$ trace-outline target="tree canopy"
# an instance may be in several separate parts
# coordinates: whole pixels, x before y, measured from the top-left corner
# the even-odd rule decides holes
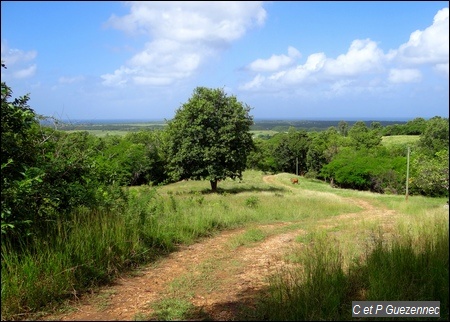
[[[249,114],[251,109],[248,105],[238,101],[236,97],[226,95],[222,89],[212,89],[204,87],[197,87],[194,91],[192,97],[176,111],[175,117],[169,121],[167,130],[170,138],[168,143],[169,169],[173,180],[191,179],[196,180],[210,180],[212,191],[216,191],[218,181],[228,178],[242,178],[242,172],[246,169],[247,156],[254,146],[250,128],[253,123],[253,117]]]

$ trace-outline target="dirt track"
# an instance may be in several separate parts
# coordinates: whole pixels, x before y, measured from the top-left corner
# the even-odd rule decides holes
[[[274,234],[273,230],[289,223],[281,223],[273,225],[263,225],[256,228],[272,233],[269,237],[258,243],[233,249],[227,248],[227,241],[244,232],[245,228],[224,232],[214,237],[203,240],[193,245],[182,247],[177,251],[140,270],[138,276],[125,276],[117,280],[114,285],[100,288],[98,292],[82,298],[73,305],[74,312],[44,317],[45,320],[62,320],[66,321],[85,320],[95,321],[116,320],[134,320],[140,317],[151,317],[152,311],[150,304],[163,298],[177,297],[176,291],[170,288],[171,282],[187,283],[190,290],[190,302],[202,312],[202,316],[208,320],[222,321],[236,319],[236,315],[241,305],[253,307],[255,294],[267,285],[266,277],[283,265],[287,265],[283,260],[283,252],[292,247],[299,247],[299,243],[294,241],[296,237],[307,232],[300,230]],[[356,220],[358,217],[384,219],[391,219],[392,211],[377,209],[367,202],[351,199],[364,209],[362,213],[348,214],[317,222],[324,227],[330,227],[343,220]],[[279,185],[274,176],[265,176],[264,181],[270,184]]]

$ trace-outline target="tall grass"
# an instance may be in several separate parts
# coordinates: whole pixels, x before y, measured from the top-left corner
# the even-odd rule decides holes
[[[179,244],[190,244],[202,237],[210,236],[221,230],[233,228],[255,223],[267,223],[277,221],[288,221],[309,230],[318,220],[346,213],[355,212],[362,210],[341,197],[339,193],[351,196],[351,191],[342,192],[327,185],[301,178],[299,187],[289,184],[290,175],[284,174],[277,176],[280,182],[286,181],[292,189],[283,186],[265,183],[260,172],[246,171],[242,182],[226,180],[219,183],[219,194],[210,194],[208,182],[187,181],[160,187],[136,187],[128,189],[127,207],[120,212],[80,209],[72,214],[70,221],[57,222],[52,235],[23,246],[22,252],[16,252],[17,247],[2,239],[1,315],[4,320],[28,319],[38,312],[48,312],[67,299],[72,299],[94,287],[111,281],[121,273],[140,264],[147,263],[174,250]],[[311,279],[308,292],[316,292],[321,289],[336,289],[347,277],[343,272],[331,282],[328,278],[322,278],[324,285],[318,288],[317,280],[312,277],[314,266],[310,263]],[[330,276],[330,267],[337,270],[343,257],[334,258],[329,251],[324,249],[324,256],[320,265],[329,267],[322,274]],[[265,236],[261,231],[254,229],[243,235],[236,241],[236,246],[262,240]],[[389,207],[402,207],[401,197],[397,200],[390,196],[389,202],[379,201]],[[427,202],[416,203],[412,197],[408,203],[419,209]],[[336,314],[333,303],[329,310],[332,317]],[[411,210],[418,219],[421,212]],[[360,275],[364,272],[366,277],[368,271],[359,269]],[[412,224],[405,223],[405,227],[416,227]],[[343,296],[339,291],[334,300]],[[414,245],[421,239],[412,239]],[[371,193],[363,196],[371,199]],[[297,283],[300,279],[290,278]],[[439,293],[440,289],[435,287],[435,292]],[[314,308],[313,302],[307,307]],[[290,272],[292,276],[298,273]]]
[[[142,255],[146,250],[143,244],[138,242],[136,227],[129,227],[125,216],[98,211],[80,210],[73,218],[71,222],[59,223],[59,234],[47,240],[39,240],[19,253],[12,251],[9,244],[2,241],[2,317],[9,319],[14,319],[31,312],[35,312],[53,303],[72,297],[92,287],[109,281],[126,268],[143,260]]]
[[[366,244],[366,256],[350,263],[344,263],[339,245],[331,242],[330,238],[323,234],[315,235],[306,252],[299,255],[301,265],[296,268],[283,269],[271,277],[268,293],[260,300],[257,311],[260,319],[275,321],[280,320],[351,320],[351,301],[440,301],[441,320],[449,320],[449,225],[448,218],[432,216],[429,220],[404,223],[398,224],[397,233],[388,241],[384,235],[373,233],[373,244]]]

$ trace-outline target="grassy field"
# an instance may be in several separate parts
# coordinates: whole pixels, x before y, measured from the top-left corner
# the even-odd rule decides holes
[[[419,140],[420,136],[418,135],[396,135],[392,136],[383,136],[382,139],[382,144],[386,146],[386,147],[390,147],[396,145],[396,146],[401,145],[407,146],[408,145],[413,145]]]
[[[115,135],[120,136],[124,136],[128,133],[130,133],[130,131],[120,130],[70,130],[65,132],[71,133],[76,132],[85,131],[93,135],[100,137],[111,136]]]
[[[252,134],[253,138],[269,138],[274,135],[280,132],[272,130],[253,130],[249,132]]]
[[[270,290],[262,296],[256,314],[262,320],[331,320],[352,319],[348,315],[351,300],[409,300],[413,299],[440,300],[443,314],[448,318],[448,285],[448,265],[448,210],[445,198],[427,198],[416,196],[384,195],[334,188],[325,183],[300,177],[298,186],[289,183],[293,175],[284,173],[269,177],[258,171],[246,171],[242,181],[224,180],[218,184],[218,193],[211,193],[208,181],[184,181],[160,187],[145,186],[128,188],[129,195],[128,206],[123,212],[104,212],[81,209],[69,223],[59,223],[57,232],[44,243],[38,243],[23,255],[14,254],[2,241],[2,319],[28,319],[32,313],[48,311],[76,292],[82,293],[114,279],[120,273],[149,262],[176,249],[177,245],[194,243],[201,237],[213,236],[221,231],[247,226],[248,231],[232,241],[230,249],[263,241],[270,232],[259,230],[258,225],[284,222],[283,230],[303,229],[306,233],[296,238],[303,251],[294,250],[285,257],[293,263],[300,263],[302,267],[280,272],[272,277]],[[184,317],[182,311],[174,318],[181,321]]]

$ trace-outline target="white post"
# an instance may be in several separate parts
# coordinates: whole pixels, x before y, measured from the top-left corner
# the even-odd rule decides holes
[[[408,191],[409,175],[409,159],[410,151],[410,147],[408,147],[407,154],[407,166],[406,183],[406,194],[405,199],[407,202],[408,198]]]

